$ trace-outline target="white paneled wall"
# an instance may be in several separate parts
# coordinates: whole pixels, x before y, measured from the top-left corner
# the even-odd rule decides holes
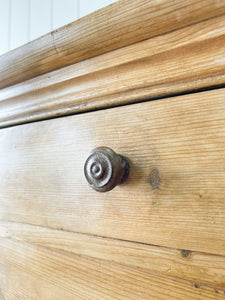
[[[114,2],[117,0],[0,0],[0,55],[8,51],[20,46],[49,32],[101,8]]]
[[[28,33],[29,23],[29,0],[11,0],[10,7],[10,32],[9,39],[10,37],[9,43],[10,49],[16,48],[17,47],[28,42],[28,37],[29,37]]]
[[[43,35],[49,31],[51,31],[52,25],[52,15],[51,17],[52,11],[51,13],[52,8],[51,1],[49,0],[29,0],[29,29],[29,40],[32,40]]]
[[[9,15],[10,7],[10,1],[0,0],[0,54],[5,52],[9,50],[10,48],[10,41],[9,37],[10,37],[9,31],[10,33],[10,13]]]
[[[52,18],[53,23],[52,25],[54,29],[58,28],[79,18],[79,1],[77,0],[53,0],[53,5]]]
[[[80,0],[79,3],[79,17],[82,17],[94,11],[110,4],[116,1],[106,0]]]

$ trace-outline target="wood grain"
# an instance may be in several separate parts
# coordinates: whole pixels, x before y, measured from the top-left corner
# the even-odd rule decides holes
[[[54,230],[47,228],[25,224],[4,221],[0,221],[0,236],[12,239],[26,242],[37,245],[65,251],[79,255],[100,259],[143,269],[149,271],[186,279],[218,286],[225,289],[225,257],[200,252],[190,251],[186,249],[176,249],[136,243],[76,233],[60,230]]]
[[[1,77],[0,88],[20,82],[85,59],[147,39],[197,22],[221,15],[225,13],[225,5],[224,1],[212,0],[189,0],[185,1],[179,0],[141,0],[131,1],[121,0],[92,14],[41,37],[0,57],[0,75]]]
[[[0,133],[0,219],[22,222],[48,227],[73,231],[182,249],[193,250],[225,255],[225,220],[224,216],[225,206],[224,198],[225,186],[224,158],[225,154],[225,89],[206,92],[137,104],[95,112],[2,129]],[[126,183],[107,193],[98,193],[90,188],[84,178],[83,171],[84,163],[90,151],[97,146],[108,146],[129,158],[131,165],[130,177]]]
[[[36,246],[1,238],[0,259],[0,278],[1,276],[0,286],[5,299],[94,299],[179,299],[224,299],[224,290],[197,283],[143,271],[137,269],[80,256]]]
[[[126,47],[99,56],[47,74],[38,77],[0,91],[0,126],[2,127],[38,120],[101,108],[109,106],[114,106],[167,95],[218,85],[225,84],[225,61],[224,57],[225,49],[225,16],[221,16],[157,37]]]

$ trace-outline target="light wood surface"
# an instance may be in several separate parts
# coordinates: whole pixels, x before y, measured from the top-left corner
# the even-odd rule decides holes
[[[1,238],[0,259],[0,284],[1,292],[6,299],[94,299],[183,299],[224,299],[224,290],[198,283],[167,276],[163,276],[156,273],[146,272],[136,268],[130,268],[125,266],[71,254],[38,246],[33,246],[29,244]]]
[[[103,9],[52,32],[23,46],[11,51],[0,57],[0,88],[14,84],[71,64],[125,46],[192,24],[217,16],[221,15],[225,13],[225,2],[216,0],[189,0],[185,1],[181,0],[133,0],[131,1],[121,0]]]
[[[224,199],[225,185],[224,159],[225,155],[225,89],[216,90],[132,105],[95,112],[7,128],[0,131],[0,196],[1,200],[0,219],[22,222],[48,227],[73,231],[182,249],[192,250],[225,255],[225,221],[224,217],[225,203]],[[126,183],[107,193],[98,193],[90,188],[84,178],[83,171],[84,163],[89,152],[97,146],[108,146],[129,158],[131,163],[130,177]]]
[[[225,299],[225,87],[225,2],[214,0],[172,0],[130,1],[122,0],[93,14],[59,29],[0,57],[0,300],[104,299]],[[89,187],[84,177],[84,163],[91,150],[100,146],[107,146],[128,158],[130,163],[130,176],[126,183],[106,193],[98,193]]]
[[[186,279],[211,285],[218,286],[225,289],[225,257],[199,252],[182,249],[176,249],[170,248],[112,239],[60,230],[54,230],[47,228],[20,223],[0,221],[0,236],[41,246],[65,251],[79,255],[105,260],[162,274]]]
[[[225,15],[181,29],[174,32],[147,40],[73,65],[5,89],[0,90],[0,123],[1,127],[54,117],[106,107],[129,103],[145,99],[185,92],[201,88],[225,84],[225,62],[224,58],[225,48]]]

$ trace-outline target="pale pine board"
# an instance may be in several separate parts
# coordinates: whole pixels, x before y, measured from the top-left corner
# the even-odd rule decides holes
[[[65,251],[72,253],[122,264],[128,266],[140,268],[149,271],[177,277],[199,282],[208,284],[225,289],[225,257],[199,252],[150,245],[112,239],[71,232],[60,230],[54,230],[47,228],[14,222],[0,221],[0,236],[37,245]]]
[[[225,15],[211,19],[159,36],[92,58],[62,69],[55,71],[7,88],[0,90],[0,128],[16,124],[59,116],[129,103],[151,98],[174,94],[211,86],[225,84],[225,61],[224,57],[225,49]]]
[[[180,28],[217,16],[219,16],[225,13],[225,1],[205,0],[164,0],[133,0],[131,1],[121,0],[92,14],[41,37],[0,57],[0,88],[14,84],[83,60],[116,49]]]
[[[225,254],[225,140],[225,90],[221,89],[207,92],[160,100],[90,113],[40,122],[0,130],[0,219],[22,222],[55,228],[152,244],[219,254]],[[89,152],[97,146],[108,146],[129,158],[131,163],[130,177],[125,185],[122,185],[107,193],[98,193],[90,188],[84,178],[83,171],[84,163]],[[150,174],[155,169],[159,170],[160,184],[155,190],[150,181]]]
[[[48,300],[53,299],[57,300],[66,299],[127,299],[169,299],[173,300],[196,299],[224,299],[224,290],[211,287],[180,279],[143,271],[135,268],[131,268],[121,265],[71,254],[38,246],[33,246],[26,243],[12,241],[12,240],[1,238],[0,259],[0,286],[1,292],[6,299],[39,299]]]

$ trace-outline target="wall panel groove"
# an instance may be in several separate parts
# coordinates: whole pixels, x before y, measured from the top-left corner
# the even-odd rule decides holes
[[[47,33],[58,28],[76,20],[92,12],[110,4],[117,0],[95,0],[91,1],[79,0],[0,0],[0,56],[10,50],[14,49]]]

